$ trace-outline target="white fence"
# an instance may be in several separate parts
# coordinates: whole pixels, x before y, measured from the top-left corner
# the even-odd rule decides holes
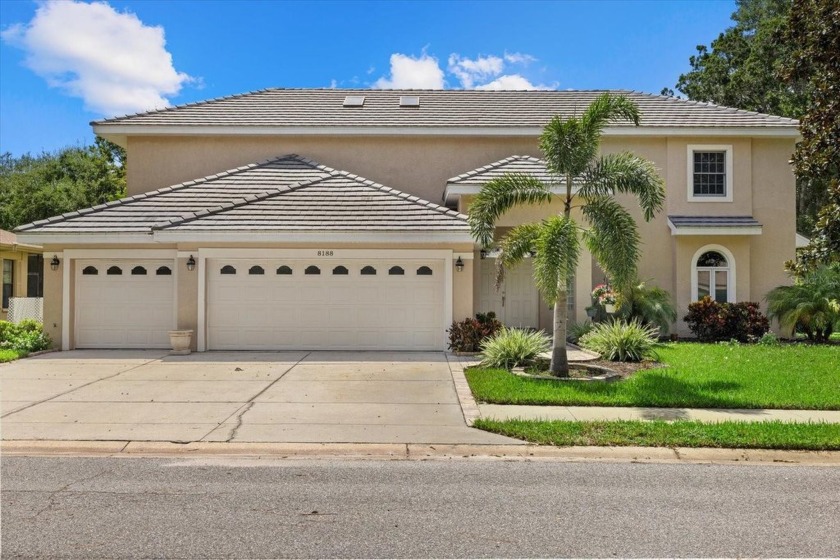
[[[25,319],[33,319],[39,322],[43,323],[43,298],[35,298],[13,297],[9,299],[7,320],[13,323],[17,323]]]

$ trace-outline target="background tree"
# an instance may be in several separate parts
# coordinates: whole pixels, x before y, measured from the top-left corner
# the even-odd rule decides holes
[[[642,209],[645,220],[650,220],[662,207],[665,195],[664,182],[652,163],[628,152],[598,156],[601,132],[610,120],[623,119],[639,124],[638,107],[626,98],[607,93],[599,97],[578,117],[562,118],[556,115],[546,126],[540,138],[540,146],[549,172],[556,180],[548,184],[526,174],[509,174],[487,183],[476,197],[468,212],[472,235],[482,247],[489,248],[495,241],[495,222],[514,206],[547,203],[553,199],[552,186],[564,189],[562,214],[512,228],[500,241],[497,284],[502,281],[505,269],[516,265],[533,253],[535,283],[544,298],[554,309],[551,373],[558,376],[569,376],[566,342],[568,322],[567,287],[574,276],[579,258],[581,239],[618,289],[635,281],[639,247],[639,235],[633,216],[613,197],[617,192],[635,195]],[[582,227],[571,216],[573,204],[579,207],[589,227]]]
[[[814,93],[818,88],[811,73],[805,70],[789,74],[788,79],[782,79],[785,67],[798,57],[798,47],[785,33],[791,28],[792,6],[791,0],[738,0],[732,18],[735,25],[726,29],[709,47],[699,44],[697,54],[689,58],[691,69],[680,76],[675,87],[692,100],[711,102],[737,108],[799,119],[805,118]],[[809,236],[814,232],[818,210],[827,203],[828,188],[825,180],[816,176],[797,173],[797,230]],[[815,0],[814,3],[833,4],[837,6],[836,0]],[[666,88],[661,93],[672,96],[674,91]]]
[[[22,224],[125,197],[125,153],[122,148],[98,137],[92,146],[65,148],[55,153],[44,153],[38,156],[27,154],[16,158],[8,153],[0,155],[0,228],[10,230]]]

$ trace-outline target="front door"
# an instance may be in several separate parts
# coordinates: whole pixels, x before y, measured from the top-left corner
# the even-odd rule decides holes
[[[514,268],[506,271],[505,280],[497,291],[495,286],[496,274],[496,260],[488,258],[480,261],[481,273],[481,280],[478,312],[495,312],[499,320],[506,325],[513,327],[538,328],[539,323],[538,314],[538,294],[534,282],[532,261],[528,258]]]

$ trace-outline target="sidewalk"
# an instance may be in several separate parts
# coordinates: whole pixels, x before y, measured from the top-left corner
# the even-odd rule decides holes
[[[777,421],[807,423],[840,423],[840,411],[758,409],[708,409],[617,407],[565,406],[537,406],[478,404],[480,418],[503,420],[512,419],[539,420],[591,421],[602,420],[690,420],[704,422],[739,421]]]

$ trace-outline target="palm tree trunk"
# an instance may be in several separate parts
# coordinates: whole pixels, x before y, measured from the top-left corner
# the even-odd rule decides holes
[[[559,293],[556,301],[554,305],[553,316],[553,337],[552,356],[549,370],[552,375],[559,377],[569,377],[569,368],[566,344],[568,307],[567,306],[567,293],[565,287]]]

